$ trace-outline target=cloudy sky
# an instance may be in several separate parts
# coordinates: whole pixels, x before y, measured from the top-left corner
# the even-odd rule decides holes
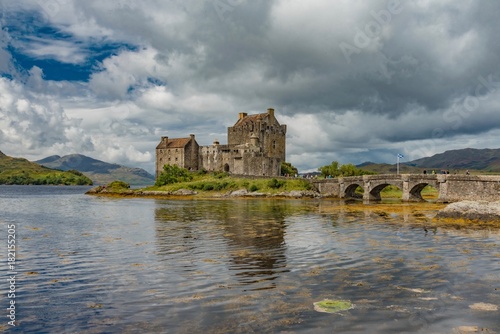
[[[279,122],[288,125],[286,159],[302,171],[313,170],[334,160],[344,163],[381,162],[395,163],[397,154],[402,153],[407,161],[453,149],[467,148],[500,148],[500,1],[486,0],[369,0],[75,0],[0,0],[0,150],[6,154],[36,160],[50,155],[80,153],[99,159],[153,171],[154,149],[161,136],[185,137],[194,132],[200,145],[209,145],[215,139],[227,143],[226,129],[236,122],[238,112],[261,113],[274,106]]]

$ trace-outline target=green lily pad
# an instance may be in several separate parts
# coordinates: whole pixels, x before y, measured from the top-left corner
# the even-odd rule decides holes
[[[321,301],[313,303],[314,309],[319,312],[332,313],[336,313],[354,308],[354,306],[350,301],[346,300],[336,300],[326,299]]]

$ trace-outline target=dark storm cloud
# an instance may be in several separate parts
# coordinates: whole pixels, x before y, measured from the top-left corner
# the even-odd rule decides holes
[[[148,139],[152,148],[160,134],[179,135],[195,132],[204,143],[224,133],[226,126],[233,125],[236,112],[263,112],[268,107],[275,107],[280,121],[289,124],[289,159],[301,169],[313,168],[336,159],[342,162],[359,162],[379,159],[391,161],[394,154],[400,152],[408,156],[441,152],[456,145],[481,146],[479,134],[495,134],[498,130],[500,38],[498,40],[500,3],[495,1],[477,1],[375,0],[371,1],[351,0],[278,0],[143,1],[139,3],[125,0],[115,2],[54,0],[50,8],[40,1],[26,0],[3,7],[10,13],[12,7],[39,12],[53,30],[88,47],[63,42],[51,33],[43,40],[54,50],[66,50],[66,56],[54,55],[28,38],[22,46],[54,59],[95,61],[87,82],[45,81],[30,68],[31,79],[26,88],[50,95],[61,103],[71,116],[83,119],[82,125],[96,142],[96,150],[105,151],[105,142],[118,137],[131,146],[139,132],[141,152],[116,153],[120,158],[133,157],[145,162]],[[124,45],[128,47],[98,57],[99,45]],[[99,133],[99,124],[123,124]],[[3,46],[0,58],[8,61],[13,55]],[[500,146],[500,140],[490,139],[487,145]],[[36,64],[46,74],[42,64]]]

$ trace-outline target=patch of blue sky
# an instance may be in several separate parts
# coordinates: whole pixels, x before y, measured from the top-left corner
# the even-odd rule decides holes
[[[148,77],[147,79],[148,83],[154,86],[166,86],[167,84],[166,82],[158,78],[152,77]]]
[[[92,73],[98,72],[100,63],[105,59],[113,55],[119,54],[123,50],[137,51],[137,46],[118,41],[87,39],[81,39],[71,34],[49,24],[35,14],[22,13],[14,16],[4,17],[4,28],[8,31],[10,38],[7,50],[15,61],[15,65],[20,73],[26,73],[35,65],[43,70],[44,80],[88,81]],[[7,73],[2,75],[7,77]]]

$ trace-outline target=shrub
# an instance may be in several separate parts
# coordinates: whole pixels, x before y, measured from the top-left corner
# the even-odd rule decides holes
[[[212,174],[214,178],[221,179],[229,176],[230,175],[226,172],[222,171],[215,171],[217,172],[213,172]]]
[[[163,170],[159,176],[155,183],[156,186],[160,186],[182,182],[191,181],[193,177],[187,169],[179,167],[175,165],[165,165]]]
[[[131,186],[127,183],[122,181],[113,181],[107,185],[107,187],[112,188],[122,188],[129,189],[130,187]]]
[[[303,179],[304,187],[307,190],[313,190],[314,188],[314,187],[311,183],[304,180]]]
[[[268,181],[268,187],[272,189],[278,189],[282,187],[285,183],[285,181],[281,180],[276,180],[278,179],[274,178]]]
[[[257,185],[256,184],[252,184],[249,189],[250,192],[254,192],[258,190],[259,189]]]
[[[198,183],[194,183],[192,184],[188,184],[187,187],[188,189],[195,190],[199,190],[203,189],[203,184]]]
[[[196,175],[202,176],[207,174],[209,172],[204,168],[201,169],[196,172]]]
[[[214,189],[214,185],[211,183],[207,183],[203,185],[203,190],[205,191],[209,191]]]
[[[214,190],[219,191],[227,188],[233,185],[229,182],[219,182],[214,185]]]

